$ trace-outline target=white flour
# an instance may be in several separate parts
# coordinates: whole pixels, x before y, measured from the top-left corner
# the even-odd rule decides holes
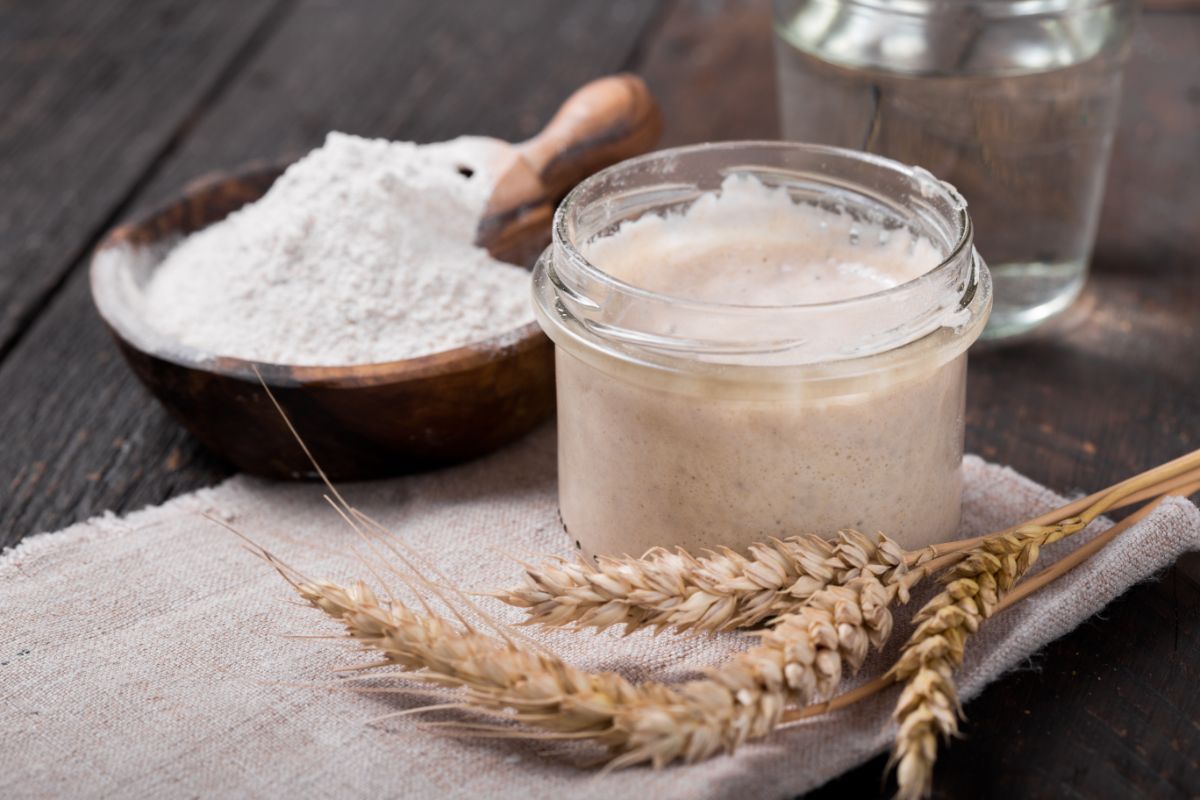
[[[324,144],[290,167],[261,199],[188,238],[171,251],[145,288],[145,315],[152,327],[176,341],[207,353],[297,365],[341,365],[371,363],[425,355],[493,337],[532,321],[527,270],[496,261],[473,243],[475,230],[492,189],[494,177],[481,172],[463,143],[424,146],[331,133]],[[457,171],[464,159],[477,171],[468,179]]]

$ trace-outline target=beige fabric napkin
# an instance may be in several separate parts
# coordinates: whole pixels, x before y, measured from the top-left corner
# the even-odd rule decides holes
[[[121,519],[109,516],[29,540],[0,561],[0,797],[74,796],[395,797],[529,798],[534,797],[787,797],[810,789],[887,747],[893,691],[857,707],[801,724],[730,756],[661,771],[639,768],[601,776],[579,765],[597,754],[585,747],[505,740],[447,738],[422,729],[414,716],[371,724],[373,718],[430,700],[405,696],[349,693],[330,668],[365,660],[334,640],[285,638],[283,634],[336,631],[317,611],[292,605],[282,580],[200,513],[216,513],[313,576],[366,577],[364,568],[347,555],[355,539],[311,485],[280,485],[240,477]],[[498,551],[522,555],[570,552],[556,518],[553,429],[544,429],[501,453],[462,467],[394,481],[344,487],[350,501],[383,522],[465,588],[497,588],[516,581],[521,571]],[[1172,499],[1062,581],[988,622],[970,644],[960,686],[967,697],[1189,549],[1200,548],[1200,512],[1185,500]],[[617,636],[537,634],[572,662],[591,669],[617,669],[637,679],[681,680],[747,643],[744,637]],[[1009,470],[967,458],[964,536],[988,532],[1060,504],[1064,499]],[[508,622],[521,618],[514,610],[489,602],[487,610]],[[1069,540],[1049,549],[1044,564],[1076,544]],[[883,659],[875,658],[863,672],[877,675]],[[893,649],[908,632],[902,625],[893,637]]]

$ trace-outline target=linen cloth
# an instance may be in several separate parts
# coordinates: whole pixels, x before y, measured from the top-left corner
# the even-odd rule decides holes
[[[358,539],[326,503],[321,487],[237,478],[120,519],[109,515],[29,540],[0,559],[0,797],[298,797],[607,798],[786,797],[805,792],[888,747],[896,688],[843,711],[801,723],[735,753],[690,766],[600,773],[585,766],[598,752],[579,744],[451,737],[423,728],[419,715],[372,722],[373,718],[439,700],[436,694],[364,694],[347,691],[332,668],[371,660],[334,640],[288,638],[285,634],[337,633],[338,627],[314,609],[296,605],[280,577],[203,514],[217,515],[312,577],[371,579],[368,569],[351,555]],[[516,583],[522,571],[508,556],[571,553],[556,516],[554,429],[547,427],[499,453],[464,466],[401,479],[342,487],[347,500],[388,527],[461,588],[487,590]],[[1171,564],[1182,551],[1200,548],[1200,512],[1187,500],[1171,499],[1092,559],[1043,591],[988,621],[969,643],[959,682],[964,698],[1086,619],[1132,584]],[[525,628],[579,667],[619,671],[635,679],[682,680],[749,644],[749,637],[546,633]],[[1010,470],[967,457],[963,536],[990,532],[1062,504],[1065,499]],[[895,613],[899,624],[887,651],[874,657],[844,689],[881,672],[909,632],[906,622],[929,591]],[[484,597],[479,604],[497,619],[517,623],[521,613]],[[1084,534],[1046,549],[1044,565],[1086,539]],[[436,712],[431,719],[473,719],[459,712]]]

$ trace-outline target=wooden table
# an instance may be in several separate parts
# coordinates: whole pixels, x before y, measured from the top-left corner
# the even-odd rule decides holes
[[[198,449],[159,409],[128,372],[91,309],[85,271],[89,251],[106,228],[210,170],[303,153],[332,129],[401,139],[438,140],[469,132],[516,139],[532,134],[570,90],[595,75],[629,68],[647,76],[667,112],[664,144],[777,135],[768,5],[764,2],[601,2],[457,0],[453,2],[238,0],[56,0],[0,4],[0,337],[0,484],[9,492],[0,508],[0,544],[104,512],[131,510],[222,479],[230,468]],[[1095,264],[1087,294],[1052,337],[972,358],[968,420],[970,449],[1063,491],[1098,488],[1200,445],[1200,10],[1191,0],[1174,0],[1148,12],[1135,43]],[[1033,659],[1030,669],[1005,677],[967,706],[966,738],[945,751],[936,773],[939,796],[1198,796],[1200,785],[1200,558],[1187,557]],[[887,794],[881,757],[816,793],[820,796]]]

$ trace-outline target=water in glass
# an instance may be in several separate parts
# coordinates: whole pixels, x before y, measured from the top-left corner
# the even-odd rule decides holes
[[[1123,62],[1136,7],[1132,0],[794,0],[775,2],[781,113],[785,138],[860,149],[921,166],[955,185],[967,200],[976,227],[976,243],[993,272],[995,304],[986,337],[999,338],[1025,332],[1067,307],[1083,287],[1094,238],[1114,131]]]

